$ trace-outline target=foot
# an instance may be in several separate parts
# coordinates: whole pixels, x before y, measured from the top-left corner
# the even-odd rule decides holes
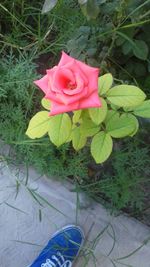
[[[84,237],[82,230],[79,227],[75,226],[68,226],[63,228],[59,231],[54,234],[46,246],[35,261],[29,266],[32,267],[71,267],[73,262],[76,258],[78,255],[80,250],[83,243]]]

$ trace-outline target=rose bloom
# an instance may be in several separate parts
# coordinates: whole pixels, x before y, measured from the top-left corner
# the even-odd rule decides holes
[[[100,100],[98,96],[98,79],[99,69],[91,67],[84,63],[69,56],[64,52],[62,52],[62,56],[58,65],[46,71],[47,74],[39,80],[33,81],[45,94],[45,98],[51,101],[51,108],[50,115],[54,115],[66,112],[82,109],[97,107],[101,106]]]

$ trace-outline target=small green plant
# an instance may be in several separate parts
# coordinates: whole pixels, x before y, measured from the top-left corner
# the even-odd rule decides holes
[[[142,90],[135,86],[123,84],[114,86],[112,86],[113,82],[113,78],[111,74],[105,74],[99,78],[99,95],[102,106],[97,108],[92,108],[74,111],[73,114],[69,114],[65,113],[53,116],[49,116],[48,111],[40,111],[30,121],[26,134],[32,139],[39,138],[47,134],[52,142],[58,147],[65,143],[72,142],[73,147],[77,151],[83,148],[88,143],[89,145],[89,138],[92,138],[90,146],[91,153],[96,163],[103,163],[111,154],[113,146],[113,138],[122,138],[128,136],[134,136],[138,130],[139,124],[136,116],[150,118],[150,100],[145,100],[146,96]],[[42,102],[43,107],[49,110],[50,109],[50,100],[43,99]],[[44,86],[44,90],[47,90],[44,79],[48,79],[48,75],[40,81],[41,86]],[[67,109],[67,104],[63,105]]]

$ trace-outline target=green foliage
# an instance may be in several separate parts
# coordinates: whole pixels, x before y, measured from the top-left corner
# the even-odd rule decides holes
[[[32,82],[37,76],[35,70],[35,66],[33,62],[32,63],[32,58],[25,55],[21,57],[21,55],[18,59],[11,53],[11,54],[6,56],[1,62],[0,68],[1,76],[0,86],[1,90],[5,93],[0,97],[4,97],[3,101],[4,100],[10,98],[15,101],[15,104],[17,101],[21,101],[21,103],[25,105],[25,104],[29,97],[30,92],[29,91],[29,86],[31,86]]]
[[[10,142],[12,141],[18,140],[24,136],[24,132],[26,128],[27,120],[27,116],[31,116],[32,112],[34,112],[36,106],[40,98],[40,95],[35,97],[35,89],[32,85],[33,80],[37,78],[37,75],[35,71],[35,66],[30,57],[24,54],[24,56],[17,59],[11,54],[5,58],[1,63],[0,70],[1,76],[0,87],[3,93],[0,99],[0,107],[1,105],[0,114],[0,136],[1,138]]]
[[[57,149],[52,145],[49,144],[49,139],[45,139],[39,146],[33,143],[27,144],[22,144],[15,147],[16,152],[15,159],[15,164],[19,164],[23,162],[36,168],[41,175],[45,174],[50,177],[54,177],[64,179],[70,178],[71,179],[82,179],[88,176],[88,172],[87,165],[89,161],[89,157],[88,159],[85,151],[77,153],[71,150],[70,145],[66,144]],[[13,156],[14,158],[14,151]]]
[[[136,40],[135,43],[135,45],[133,49],[133,52],[136,57],[142,60],[146,60],[148,58],[149,50],[149,49],[146,43],[142,40]]]
[[[81,188],[86,191],[89,195],[93,197],[99,201],[105,200],[105,204],[109,206],[109,208],[111,204],[112,209],[123,209],[128,212],[131,211],[132,215],[136,215],[141,212],[142,209],[147,206],[146,201],[147,197],[145,194],[145,186],[149,184],[150,167],[149,166],[149,149],[143,146],[139,136],[133,143],[128,140],[123,143],[120,143],[116,150],[108,162],[99,168],[95,174],[95,181],[90,177],[87,181],[87,177],[82,183]]]
[[[47,60],[44,64],[50,66],[57,60],[57,55],[62,50],[67,50],[71,56],[81,59],[94,66],[101,66],[101,72],[110,72],[114,74],[116,78],[123,80],[130,80],[135,82],[135,78],[140,84],[148,82],[148,75],[150,70],[149,55],[148,47],[150,46],[149,30],[150,16],[149,8],[150,4],[149,0],[143,2],[142,0],[135,1],[115,0],[112,4],[109,0],[93,1],[78,1],[82,5],[90,6],[89,12],[94,13],[95,8],[91,8],[91,5],[98,6],[99,10],[97,18],[87,21],[83,14],[77,1],[69,0],[54,1],[48,0],[46,2],[50,3],[50,6],[58,2],[55,8],[46,14],[41,14],[43,2],[34,0],[32,1],[22,1],[15,0],[12,6],[10,1],[7,0],[0,5],[1,19],[0,28],[1,26],[1,36],[2,40],[0,44],[1,53],[6,52],[11,48],[17,52],[22,51],[31,51],[36,56],[44,53],[48,53]],[[145,86],[146,89],[150,87]]]
[[[81,6],[81,8],[83,12],[88,19],[92,19],[91,18],[95,19],[99,13],[99,8],[96,0],[78,0],[78,2]],[[42,14],[46,13],[50,11],[57,5],[58,1],[59,0],[45,0],[42,10]]]
[[[11,48],[17,53],[28,51],[36,57],[40,56],[43,60],[46,57],[40,54],[46,53],[49,63],[44,60],[44,64],[50,66],[55,62],[60,51],[65,49],[66,43],[70,37],[74,30],[84,23],[84,17],[80,11],[80,7],[72,0],[66,1],[60,1],[54,10],[45,14],[41,14],[43,3],[43,1],[39,1],[35,0],[31,1],[22,1],[14,0],[13,4],[7,0],[0,3],[1,23],[0,21],[1,35],[0,52],[7,53]],[[52,56],[55,55],[55,58]]]
[[[87,18],[87,23],[79,27],[72,36],[72,38],[68,41],[67,46],[68,52],[73,56],[82,60],[86,60],[90,64],[94,66],[101,66],[101,70],[113,73],[115,77],[124,80],[131,80],[135,82],[136,79],[141,84],[148,77],[150,69],[149,66],[149,54],[150,40],[149,36],[150,14],[149,10],[150,6],[150,1],[148,0],[143,2],[142,0],[127,1],[123,0],[122,1],[116,0],[112,2],[108,0],[102,1],[81,1],[81,8],[84,14]],[[90,15],[88,9],[88,3],[94,7],[90,9]],[[95,10],[99,10],[99,12],[95,13]]]
[[[83,13],[89,21],[91,19],[96,19],[100,11],[99,7],[96,0],[89,0],[81,1],[83,0],[79,1],[81,0],[78,1],[81,6],[81,9]]]
[[[42,10],[42,14],[46,13],[52,10],[56,5],[58,1],[59,0],[45,0]]]
[[[126,150],[122,152],[116,152],[112,159],[112,164],[115,172],[115,176],[110,176],[110,180],[108,180],[109,175],[103,185],[103,189],[102,190],[111,201],[113,205],[120,209],[121,208],[127,207],[127,205],[131,205],[131,207],[137,206],[137,208],[141,208],[140,206],[144,197],[144,191],[142,192],[141,188],[147,178],[147,174],[150,170],[147,169],[148,160],[148,149],[144,148],[138,148],[137,145],[130,144],[130,148],[128,152],[126,148]]]

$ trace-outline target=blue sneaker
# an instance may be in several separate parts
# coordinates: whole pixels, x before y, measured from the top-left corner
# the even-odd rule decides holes
[[[84,239],[84,235],[82,231],[79,227],[71,225],[65,227],[61,230],[56,232],[52,237],[46,246],[37,258],[29,267],[71,267],[74,261],[78,255],[83,243]]]

